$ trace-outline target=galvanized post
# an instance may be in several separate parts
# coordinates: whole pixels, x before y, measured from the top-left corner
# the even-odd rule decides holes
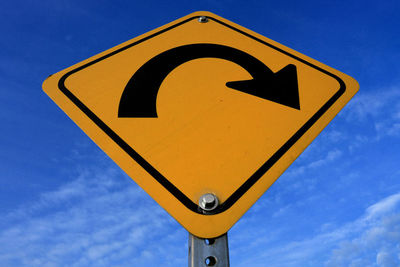
[[[207,266],[222,267],[229,267],[229,255],[228,240],[227,233],[219,237],[215,238],[205,239],[197,237],[189,233],[189,267],[203,267]]]

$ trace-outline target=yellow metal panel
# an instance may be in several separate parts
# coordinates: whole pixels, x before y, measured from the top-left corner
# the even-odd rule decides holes
[[[106,51],[51,76],[43,84],[44,91],[135,181],[191,233],[202,238],[215,237],[225,233],[271,185],[320,132],[358,90],[358,84],[354,79],[317,61],[209,12],[196,12]],[[160,85],[155,100],[157,116],[133,116],[121,117],[118,112],[122,95],[133,75],[152,59],[172,49],[195,44],[206,44],[232,48],[258,60],[275,74],[289,65],[295,66],[298,89],[299,108],[229,88],[226,83],[232,81],[251,80],[254,72],[223,56],[205,55],[173,66]],[[197,209],[198,200],[204,193],[214,193],[222,204],[213,213],[204,214]],[[158,77],[159,68],[155,68],[146,74],[150,82]],[[197,20],[201,16],[208,16],[208,22],[202,24]]]

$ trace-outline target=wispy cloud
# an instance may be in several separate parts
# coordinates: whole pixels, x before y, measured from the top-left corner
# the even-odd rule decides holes
[[[399,246],[400,242],[400,193],[396,193],[368,207],[363,215],[357,219],[340,226],[329,225],[319,233],[312,237],[305,239],[282,244],[276,241],[275,242],[267,241],[269,246],[265,249],[266,237],[258,237],[258,242],[264,244],[264,249],[257,249],[244,260],[242,260],[239,266],[264,266],[267,261],[269,266],[375,266],[390,267],[399,266],[400,262]]]
[[[322,158],[318,158],[317,160],[313,161],[310,162],[304,165],[302,165],[288,172],[287,175],[291,176],[295,176],[303,174],[306,170],[311,169],[318,168],[328,164],[334,161],[339,158],[342,154],[343,152],[338,149],[334,149],[330,151],[327,151],[326,155]]]
[[[395,208],[396,206],[400,201],[400,193],[389,196],[379,202],[368,207],[367,212],[366,219],[377,217],[381,214],[383,214],[387,213]]]
[[[396,106],[397,101],[400,97],[400,91],[398,86],[391,86],[393,87],[385,88],[372,92],[365,92],[360,91],[348,105],[346,111],[343,115],[347,120],[352,121],[358,120],[359,121],[365,120],[372,117],[375,118],[379,116],[384,114],[388,115],[386,110],[389,108],[394,108],[396,111],[398,106]],[[395,111],[392,115],[397,116]]]
[[[399,86],[393,86],[393,87],[374,92],[364,93],[359,93],[349,104],[342,116],[349,122],[356,123],[354,124],[367,123],[374,126],[375,134],[373,140],[379,140],[386,136],[400,136],[400,91]]]
[[[168,262],[162,262],[162,266],[182,266],[186,260],[187,233],[177,223],[148,196],[118,169],[109,168],[105,170],[85,170],[73,181],[63,185],[54,191],[43,193],[36,202],[7,215],[2,221],[3,228],[0,232],[0,266],[156,266],[161,265],[160,259],[169,259]]]

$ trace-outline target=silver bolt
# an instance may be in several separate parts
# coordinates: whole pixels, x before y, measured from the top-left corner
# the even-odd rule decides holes
[[[213,210],[217,207],[219,203],[218,199],[214,194],[208,193],[206,194],[205,194],[200,197],[199,204],[200,208],[201,208],[206,211],[209,211]]]
[[[198,19],[198,20],[200,23],[204,23],[208,22],[208,18],[205,16],[200,16]]]

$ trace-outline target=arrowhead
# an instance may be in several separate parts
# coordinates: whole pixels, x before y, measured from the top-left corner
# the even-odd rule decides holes
[[[256,96],[268,100],[293,108],[300,110],[300,104],[298,88],[298,83],[296,65],[290,64],[274,74],[258,75],[251,80],[236,81],[228,82],[227,81],[226,86],[236,90]]]

